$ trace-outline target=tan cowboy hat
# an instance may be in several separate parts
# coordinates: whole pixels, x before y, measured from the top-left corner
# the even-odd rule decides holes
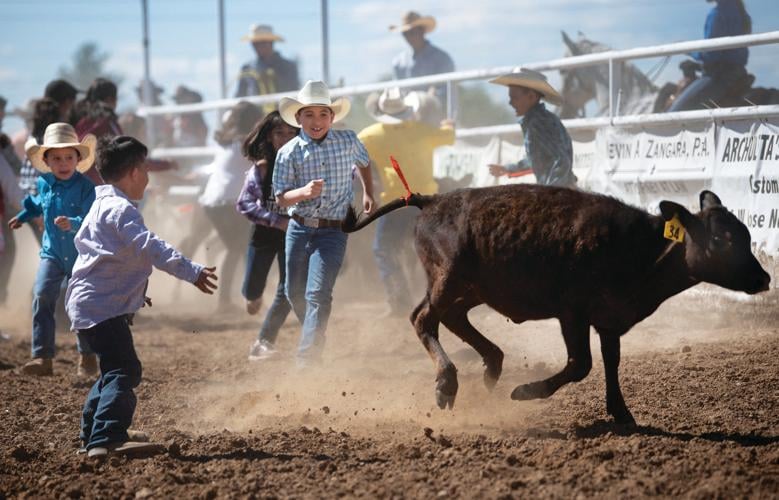
[[[540,72],[525,68],[519,68],[519,70],[498,77],[489,81],[492,83],[507,86],[520,86],[534,90],[542,94],[543,98],[552,104],[558,105],[562,104],[563,100],[562,96],[549,84],[546,77]]]
[[[418,26],[424,27],[425,34],[426,33],[432,32],[436,26],[435,18],[431,16],[422,16],[418,13],[414,11],[410,11],[405,13],[402,19],[402,24],[398,25],[390,25],[388,30],[393,31],[406,32]]]
[[[254,24],[250,26],[249,34],[241,38],[242,41],[256,42],[267,41],[284,41],[284,38],[277,34],[273,33],[272,27],[268,25],[260,25]]]
[[[333,101],[330,97],[330,93],[326,84],[322,81],[315,81],[309,80],[298,93],[297,98],[284,97],[280,100],[279,107],[279,112],[283,120],[294,127],[299,127],[296,117],[297,112],[303,108],[311,106],[322,106],[330,108],[333,112],[334,116],[333,122],[336,122],[344,118],[348,113],[350,109],[350,102],[346,97],[341,97]]]
[[[87,134],[80,142],[73,127],[68,123],[51,123],[45,130],[42,144],[38,144],[36,138],[30,138],[25,145],[25,151],[32,165],[38,170],[44,173],[52,172],[45,162],[44,157],[45,152],[51,149],[64,148],[74,148],[79,152],[80,160],[77,164],[76,170],[82,173],[89,169],[93,163],[96,143],[95,135]]]
[[[388,124],[394,124],[409,120],[417,120],[416,115],[422,104],[423,94],[419,92],[411,92],[405,95],[399,87],[391,87],[386,89],[379,95],[366,100],[366,106],[370,115],[375,119],[380,122]]]

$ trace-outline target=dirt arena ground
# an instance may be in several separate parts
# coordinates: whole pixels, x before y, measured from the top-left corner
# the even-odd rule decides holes
[[[280,358],[252,364],[245,357],[261,321],[242,312],[213,314],[216,300],[200,297],[191,285],[176,286],[168,275],[156,273],[149,288],[155,307],[141,312],[134,328],[137,350],[144,365],[144,379],[137,392],[139,402],[133,427],[147,432],[167,450],[152,458],[113,457],[101,464],[76,455],[79,412],[89,386],[75,376],[77,356],[72,335],[60,331],[54,377],[24,378],[17,370],[29,357],[29,304],[23,291],[0,314],[0,329],[11,337],[0,345],[0,498],[102,497],[117,498],[290,498],[372,497],[391,498],[616,498],[652,496],[706,498],[776,498],[779,493],[779,311],[775,300],[741,301],[735,296],[693,291],[671,300],[623,339],[621,378],[626,401],[640,425],[629,428],[612,424],[605,413],[605,388],[597,336],[592,336],[594,367],[588,379],[565,387],[547,401],[515,403],[508,396],[516,385],[550,375],[565,364],[565,352],[556,321],[545,321],[514,325],[485,307],[472,311],[473,323],[506,352],[503,378],[491,394],[482,385],[482,364],[472,351],[442,327],[441,338],[459,370],[460,391],[453,411],[441,411],[435,406],[433,367],[407,321],[375,320],[383,308],[375,277],[354,259],[338,284],[324,367],[315,373],[297,371],[292,357],[300,329],[291,317],[279,335]],[[29,290],[34,263],[13,272],[16,290]]]

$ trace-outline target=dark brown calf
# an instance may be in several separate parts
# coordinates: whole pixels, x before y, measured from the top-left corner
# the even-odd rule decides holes
[[[461,190],[434,196],[413,195],[408,204],[422,209],[415,228],[416,249],[428,277],[427,294],[410,316],[416,332],[436,365],[436,396],[439,407],[453,406],[458,387],[456,369],[438,341],[439,322],[480,353],[485,364],[484,382],[492,389],[501,375],[504,352],[475,329],[466,316],[471,308],[484,303],[516,323],[547,318],[559,319],[569,359],[563,370],[548,379],[518,386],[512,391],[512,400],[547,398],[567,383],[584,379],[592,368],[589,335],[591,325],[599,333],[605,369],[607,411],[620,423],[634,423],[619,387],[620,336],[655,311],[664,300],[703,281],[751,294],[767,290],[771,279],[751,253],[750,236],[746,227],[722,205],[717,195],[705,190],[700,196],[701,212],[693,214],[679,204],[664,200],[660,205],[662,216],[654,216],[609,197],[569,189],[529,185],[507,186]],[[359,222],[352,211],[342,225],[345,232],[356,231],[379,217],[405,205],[405,201],[397,199]],[[663,238],[665,222],[677,216],[687,233],[682,244]]]

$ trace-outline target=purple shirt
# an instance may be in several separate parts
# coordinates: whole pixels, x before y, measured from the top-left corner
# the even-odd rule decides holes
[[[260,169],[255,166],[247,170],[243,186],[236,204],[236,210],[241,214],[248,218],[254,224],[271,227],[284,230],[284,220],[289,218],[283,209],[277,205],[271,191],[271,195],[268,199],[263,199],[262,187],[263,178]]]

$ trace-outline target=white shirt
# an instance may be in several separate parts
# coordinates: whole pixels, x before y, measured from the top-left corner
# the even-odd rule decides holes
[[[235,141],[231,145],[221,148],[210,165],[205,168],[211,172],[203,193],[199,199],[200,205],[208,207],[215,207],[227,205],[234,206],[240,194],[247,169],[253,165],[241,155],[241,142]]]

